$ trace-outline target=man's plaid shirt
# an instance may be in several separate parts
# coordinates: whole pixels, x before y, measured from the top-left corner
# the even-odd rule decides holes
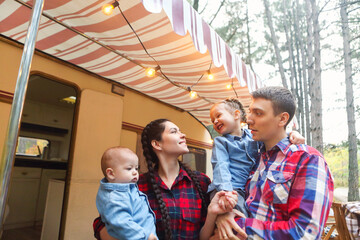
[[[245,229],[250,239],[320,239],[323,228],[328,216],[333,197],[333,180],[327,164],[322,155],[315,149],[306,145],[292,145],[288,138],[284,138],[275,146],[270,150],[265,152],[263,147],[259,165],[252,178],[248,183],[246,191],[248,195],[246,202],[250,213],[250,218],[241,218],[237,220],[238,225]]]

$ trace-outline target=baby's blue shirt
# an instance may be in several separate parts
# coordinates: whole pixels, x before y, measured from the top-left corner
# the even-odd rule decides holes
[[[109,234],[113,237],[120,239],[134,240],[147,239],[152,232],[156,237],[155,215],[150,206],[146,195],[139,190],[136,183],[109,183],[105,178],[100,181],[100,185],[96,199],[96,205],[99,212]]]

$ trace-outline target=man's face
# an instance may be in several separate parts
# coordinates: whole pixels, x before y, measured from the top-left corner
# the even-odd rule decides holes
[[[254,140],[261,141],[265,143],[273,140],[278,134],[282,127],[279,127],[280,117],[279,115],[275,116],[273,108],[271,101],[261,98],[255,98],[252,102],[249,108],[249,112],[247,118],[248,127],[251,131]]]

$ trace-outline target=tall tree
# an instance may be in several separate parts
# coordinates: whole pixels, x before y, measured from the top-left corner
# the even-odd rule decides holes
[[[348,126],[349,157],[349,174],[348,183],[349,187],[348,196],[348,201],[359,201],[359,186],[358,182],[359,176],[358,171],[357,148],[356,134],[355,117],[354,97],[353,90],[352,67],[351,61],[350,38],[350,33],[348,23],[347,0],[340,0],[340,10],[341,22],[343,41],[343,47],[345,71],[346,98],[346,107]]]
[[[282,56],[281,58],[280,49],[278,43],[277,37],[275,33],[274,26],[272,20],[272,14],[270,9],[269,6],[268,0],[263,0],[264,5],[265,9],[265,13],[267,21],[270,31],[272,43],[274,47],[276,58],[277,63],[278,65],[281,78],[283,86],[286,88],[288,88],[287,79],[286,81],[285,73],[283,65]]]
[[[321,152],[323,152],[323,135],[322,112],[322,100],[321,77],[321,58],[320,37],[319,14],[318,7],[315,0],[311,0],[312,16],[312,21],[314,33],[313,35],[314,39],[314,72],[315,74],[313,82],[310,83],[311,99],[311,111],[312,133],[312,142],[313,146]]]
[[[308,91],[307,68],[307,61],[305,51],[306,53],[305,45],[304,43],[299,24],[300,20],[299,17],[299,13],[301,9],[300,7],[299,0],[296,0],[295,5],[294,15],[295,15],[294,25],[295,29],[295,36],[297,40],[297,42],[299,42],[300,47],[302,71],[303,89],[304,114],[305,118],[305,124],[304,126],[306,134],[306,140],[307,144],[311,145],[310,126],[310,120],[309,101],[308,97],[309,95]]]

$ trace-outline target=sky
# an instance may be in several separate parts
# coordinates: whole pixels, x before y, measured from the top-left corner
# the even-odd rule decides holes
[[[327,64],[337,58],[332,51],[326,49],[322,49],[322,70],[323,124],[323,139],[325,144],[336,144],[347,140],[348,135],[347,122],[347,117],[345,107],[345,82],[344,84],[345,75],[343,71],[341,70],[328,69]],[[273,75],[278,70],[272,66],[268,65],[263,62],[253,64],[255,71],[267,86],[274,85],[281,85],[280,77],[279,74],[270,80],[268,76]],[[321,45],[330,44],[341,48],[343,44],[340,34],[336,34],[326,37],[323,36],[329,31],[333,30],[338,32],[342,31],[333,24],[321,33],[321,36],[325,38],[321,42]],[[258,40],[264,38],[263,33],[266,27],[261,19],[260,22],[253,22],[250,27],[251,31],[250,35]],[[263,9],[263,2],[260,0],[248,0],[249,15],[262,13]],[[339,10],[334,11],[326,11],[320,15],[320,21],[324,19],[334,21],[338,19],[339,14]],[[211,7],[208,3],[206,15],[202,14],[206,21],[206,16],[212,16],[213,12],[215,12],[220,4],[221,0],[211,0]],[[220,12],[218,16],[214,21],[212,25],[214,28],[219,27],[226,23],[226,18],[224,12]],[[360,119],[357,120],[356,129],[359,134],[360,131]],[[206,1],[207,0],[200,0],[200,5],[199,10],[201,10]],[[353,81],[356,82],[359,78],[359,74],[354,76]],[[326,9],[331,9],[333,6],[327,5]],[[359,105],[360,104],[359,100],[356,100],[355,104]],[[256,70],[261,68],[261,72]]]

